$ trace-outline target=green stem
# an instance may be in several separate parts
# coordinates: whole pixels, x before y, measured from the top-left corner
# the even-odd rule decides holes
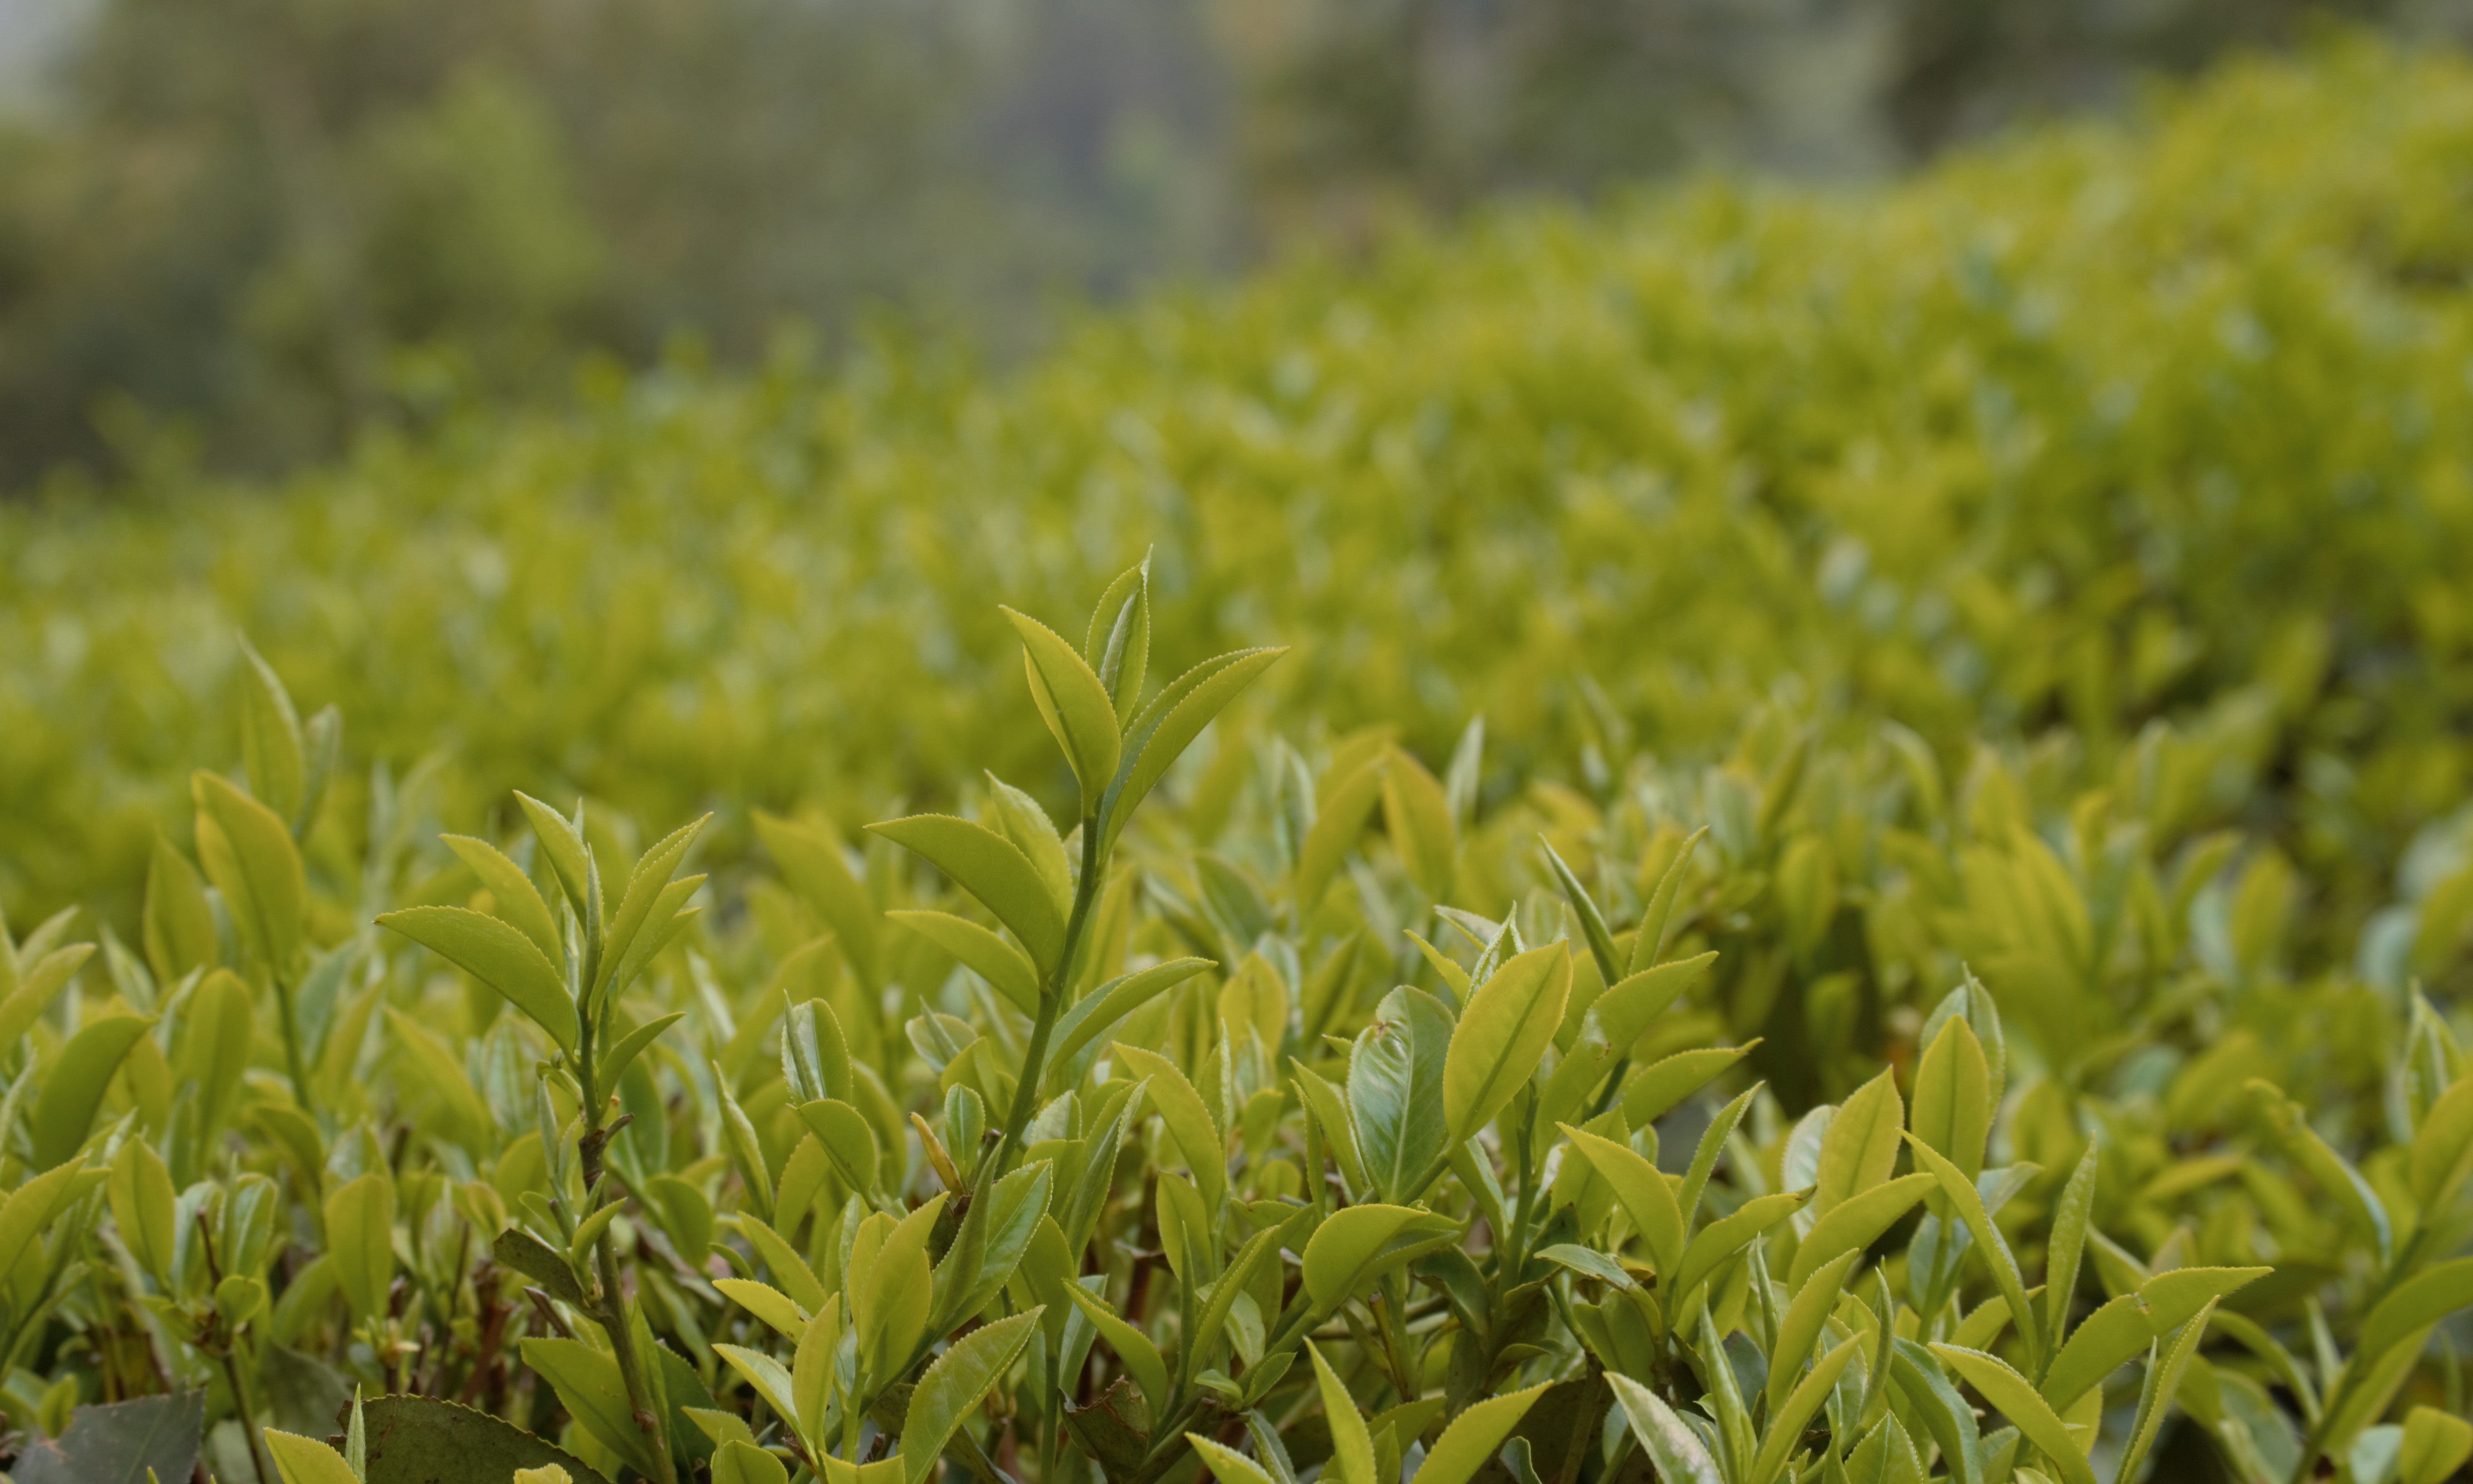
[[[595,1241],[595,1264],[601,1294],[591,1315],[609,1336],[635,1420],[645,1436],[655,1467],[655,1484],[676,1484],[675,1467],[667,1441],[665,1420],[654,1404],[627,1316],[613,1233],[606,1227]],[[584,1016],[580,1026],[578,1064],[584,1096],[585,1134],[579,1140],[579,1157],[588,1208],[600,1196],[604,1150],[610,1134],[604,1129],[594,1053],[592,1016]]]
[[[1519,1193],[1513,1216],[1513,1229],[1507,1244],[1508,1267],[1498,1271],[1498,1280],[1505,1293],[1519,1282],[1519,1276],[1526,1261],[1526,1246],[1534,1214],[1536,1176],[1532,1160],[1532,1141],[1529,1120],[1525,1118],[1519,1121],[1516,1137],[1520,1173]]]
[[[1100,876],[1100,823],[1094,815],[1081,821],[1082,853],[1081,873],[1057,962],[1048,969],[1042,986],[1039,1011],[999,1144],[990,1158],[983,1180],[1002,1177],[1020,1145],[1022,1133],[1036,1113],[1048,1046],[1067,997],[1068,984],[1098,888]]]
[[[638,1427],[643,1431],[656,1467],[655,1484],[675,1484],[676,1476],[662,1417],[659,1416],[633,1343],[632,1327],[626,1323],[624,1301],[621,1296],[613,1237],[606,1230],[596,1243],[597,1267],[604,1292],[603,1310],[595,1316],[612,1339],[614,1354]]]
[[[2345,1401],[2357,1368],[2348,1363],[2342,1369],[2346,1374],[2323,1399],[2317,1418],[2307,1430],[2289,1484],[2306,1484],[2323,1448],[2323,1433]],[[2375,1307],[2416,1263],[2431,1229],[2426,1227],[2415,1233],[2382,1275],[2365,1308]]]
[[[284,976],[271,971],[270,975],[278,1003],[278,1013],[288,1072],[298,1102],[302,1112],[314,1113],[314,1106],[309,1089],[291,989]]]
[[[269,1468],[265,1450],[265,1442],[253,1418],[229,1344],[218,1347],[218,1355],[233,1396],[234,1408],[249,1443],[252,1466],[261,1484],[274,1484],[275,1472]]]
[[[1618,1059],[1592,1103],[1589,1118],[1593,1119],[1602,1115],[1614,1103],[1621,1094],[1624,1079],[1629,1069],[1629,1056],[1627,1052],[1623,1057]]]

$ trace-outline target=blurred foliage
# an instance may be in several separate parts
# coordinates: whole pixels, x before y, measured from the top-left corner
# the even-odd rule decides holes
[[[879,301],[962,323],[999,349],[1024,342],[1047,291],[1104,289],[1132,272],[1205,265],[1208,206],[1181,178],[1213,103],[1199,5],[1057,4],[1010,19],[960,3],[622,0],[580,7],[548,0],[109,0],[66,60],[51,105],[0,133],[0,483],[22,488],[55,459],[98,464],[166,418],[229,467],[270,468],[335,448],[361,422],[416,415],[444,374],[491,395],[539,399],[564,391],[578,349],[600,347],[641,361],[681,333],[747,358],[785,321],[838,337]]]
[[[2473,539],[2468,466],[2473,73],[2357,43],[2302,65],[2237,67],[2129,132],[2084,127],[1956,159],[1909,187],[1850,199],[1710,185],[1592,218],[1532,209],[1395,248],[1369,273],[1306,266],[1227,292],[1161,298],[1082,326],[1059,353],[1002,382],[912,341],[885,340],[832,374],[785,354],[756,377],[716,377],[684,359],[640,377],[598,371],[569,412],[516,415],[448,396],[418,434],[375,433],[345,463],[262,489],[200,476],[177,439],[150,443],[126,499],[1,513],[0,885],[36,906],[96,897],[140,862],[198,739],[218,732],[245,631],[302,693],[357,718],[356,747],[402,771],[438,747],[457,758],[456,790],[527,777],[660,819],[722,805],[718,849],[741,848],[743,806],[939,800],[969,765],[1035,778],[1029,755],[981,742],[1011,683],[984,594],[1062,601],[1152,546],[1161,653],[1178,659],[1287,632],[1305,640],[1270,689],[1282,717],[1395,725],[1433,756],[1477,714],[1499,735],[1497,790],[1541,775],[1611,790],[1633,759],[1715,756],[1756,710],[1831,728],[1896,719],[1959,772],[1973,745],[2053,750],[2060,777],[2107,777],[2164,725],[2203,762],[2176,785],[2176,824],[2237,823],[2267,832],[2316,880],[2337,937],[2381,900],[2397,853],[2464,795],[2473,627],[2460,564]]]
[[[2063,7],[2002,0],[34,0],[66,39],[37,40],[33,22],[0,16],[0,491],[21,491],[63,467],[115,475],[167,431],[194,441],[219,469],[268,472],[331,454],[367,422],[418,421],[445,385],[514,401],[557,400],[588,349],[644,366],[683,337],[743,368],[789,324],[839,355],[871,317],[889,312],[961,336],[1006,364],[1052,343],[1068,303],[1312,250],[1368,253],[1408,222],[1450,220],[1504,196],[1582,197],[1687,171],[1749,167],[1810,180],[1874,180],[1961,142],[2058,114],[2122,108],[2147,74],[2184,75],[2232,47],[2288,47],[2324,9],[2287,0],[2128,0]],[[2422,40],[2473,36],[2467,0],[2338,0],[2335,12]]]

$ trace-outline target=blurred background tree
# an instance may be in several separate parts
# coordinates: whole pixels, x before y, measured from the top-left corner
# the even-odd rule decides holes
[[[1392,227],[1526,192],[1580,195],[1690,169],[1740,166],[1818,178],[1868,178],[2030,117],[2115,103],[2149,75],[2194,69],[2226,47],[2285,45],[2332,9],[2278,0],[8,0],[0,6],[0,488],[23,490],[62,466],[108,476],[117,459],[174,454],[259,470],[331,451],[358,424],[418,418],[441,397],[556,395],[588,349],[640,362],[682,335],[741,362],[792,323],[832,346],[886,306],[1004,359],[1038,344],[1063,306],[1302,247],[1349,251]],[[2340,0],[2334,13],[2436,38],[2462,35],[2473,0]]]

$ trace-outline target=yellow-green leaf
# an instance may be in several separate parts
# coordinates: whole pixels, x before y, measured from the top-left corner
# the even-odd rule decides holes
[[[111,1080],[133,1044],[155,1024],[153,1017],[120,1015],[94,1020],[82,1027],[37,1072],[41,1089],[31,1120],[32,1150],[36,1168],[49,1170],[71,1159],[85,1140]]]
[[[888,911],[884,916],[929,939],[976,972],[1025,1014],[1036,1017],[1039,1008],[1040,979],[1038,969],[1020,948],[980,924],[948,913],[925,910]]]
[[[1775,1346],[1770,1352],[1766,1390],[1769,1414],[1776,1415],[1821,1335],[1825,1323],[1846,1290],[1846,1276],[1861,1253],[1850,1250],[1816,1267],[1793,1285],[1793,1297],[1779,1322]]]
[[[1038,1307],[978,1328],[948,1348],[917,1381],[903,1423],[899,1446],[908,1484],[921,1484],[935,1468],[945,1447],[970,1412],[999,1379],[1031,1338],[1043,1310]]]
[[[1057,1022],[1055,1050],[1050,1053],[1049,1065],[1064,1065],[1088,1043],[1114,1029],[1119,1020],[1164,991],[1216,966],[1212,960],[1186,956],[1121,975],[1085,995]]]
[[[492,989],[550,1035],[557,1046],[572,1055],[576,1049],[577,1015],[560,971],[532,940],[506,922],[468,909],[447,906],[420,906],[379,915],[377,923],[429,948]]]
[[[932,1270],[927,1252],[928,1237],[948,1196],[943,1192],[896,1222],[874,1216],[862,1224],[853,1241],[846,1280],[862,1375],[872,1388],[887,1384],[924,1335],[932,1301]]]
[[[169,987],[194,969],[212,964],[220,952],[218,929],[199,874],[159,833],[154,842],[142,912],[142,945],[149,964],[160,983]]]
[[[168,1285],[176,1245],[177,1193],[165,1163],[143,1138],[132,1138],[124,1143],[114,1161],[108,1185],[108,1202],[123,1244],[146,1273]]]
[[[1727,1484],[1723,1474],[1695,1431],[1651,1390],[1627,1376],[1610,1372],[1606,1378],[1612,1384],[1632,1431],[1655,1468],[1656,1477],[1664,1484]]]
[[[711,1281],[716,1289],[784,1336],[794,1338],[804,1333],[810,1322],[810,1316],[799,1304],[778,1289],[752,1280],[725,1278]]]
[[[1458,836],[1444,786],[1413,756],[1395,748],[1388,754],[1380,782],[1386,829],[1405,870],[1430,900],[1441,901],[1448,897],[1457,873]]]
[[[1116,776],[1122,741],[1115,700],[1090,666],[1068,642],[1040,622],[1007,607],[1001,610],[1024,641],[1025,668],[1037,706],[1064,752],[1081,786],[1081,813],[1087,818],[1094,815],[1102,796]]]
[[[2097,1484],[2096,1475],[2067,1424],[2027,1379],[1996,1355],[1955,1346],[1933,1343],[1929,1351],[1971,1385],[2059,1470],[2065,1484]],[[2026,1312],[2026,1304],[2013,1299],[2012,1316]]]
[[[1148,1094],[1192,1174],[1197,1188],[1209,1209],[1216,1209],[1226,1195],[1226,1141],[1191,1082],[1173,1062],[1149,1049],[1113,1041],[1111,1055],[1134,1075],[1148,1081]]]
[[[564,958],[564,944],[549,907],[524,871],[490,842],[468,836],[446,834],[440,838],[474,874],[494,899],[496,915],[518,929],[538,946],[546,960],[556,964]]]
[[[1571,953],[1565,944],[1555,943],[1516,955],[1503,963],[1473,994],[1451,1036],[1443,1079],[1445,1116],[1453,1143],[1469,1139],[1493,1119],[1535,1073],[1559,1023],[1572,980]]]
[[[13,1048],[65,988],[95,950],[92,944],[75,944],[53,950],[38,961],[0,1004],[0,1051]]]
[[[2409,1180],[2415,1203],[2426,1213],[2437,1214],[2473,1172],[2473,1075],[2458,1080],[2432,1104],[2416,1133],[2410,1152]]]
[[[76,1164],[63,1164],[24,1183],[0,1205],[0,1280],[11,1274],[59,1210],[76,1194],[84,1168]]]
[[[2426,1269],[2393,1289],[2371,1309],[2362,1328],[2351,1365],[2365,1370],[2389,1351],[2441,1318],[2473,1304],[2473,1257],[2461,1257]]]
[[[1199,1434],[1188,1432],[1185,1437],[1220,1484],[1275,1484],[1273,1477],[1259,1466],[1234,1450]]]
[[[861,1193],[874,1191],[878,1172],[879,1152],[874,1135],[865,1118],[854,1106],[833,1099],[822,1099],[800,1105],[799,1117],[813,1132],[825,1153],[846,1184]]]
[[[1989,1066],[1981,1042],[1963,1016],[1953,1016],[1946,1020],[1919,1063],[1914,1077],[1914,1106],[1910,1122],[1914,1137],[1945,1157],[1971,1183],[1981,1172],[1993,1110]]]
[[[776,1358],[764,1352],[733,1345],[715,1343],[712,1349],[747,1380],[768,1406],[785,1420],[795,1420],[796,1391],[794,1376]]]
[[[1686,1050],[1669,1055],[1635,1073],[1625,1085],[1621,1104],[1626,1124],[1634,1129],[1647,1126],[1749,1054],[1761,1041],[1755,1040],[1740,1047],[1721,1047]]]
[[[1799,1447],[1807,1424],[1818,1410],[1842,1373],[1862,1348],[1864,1338],[1860,1335],[1846,1340],[1821,1357],[1808,1374],[1803,1374],[1782,1403],[1774,1406],[1765,1425],[1765,1437],[1748,1473],[1748,1484],[1769,1484],[1784,1473],[1795,1449]]]
[[[201,770],[192,776],[192,794],[197,809],[197,843],[207,877],[223,892],[236,928],[250,950],[279,972],[287,972],[302,943],[306,890],[300,857],[287,822],[219,776]]]
[[[1312,1362],[1333,1448],[1331,1467],[1337,1472],[1336,1484],[1377,1484],[1373,1441],[1365,1421],[1344,1384],[1309,1341],[1307,1348]]]
[[[273,1459],[284,1484],[361,1484],[358,1477],[341,1454],[324,1442],[266,1427],[262,1432],[268,1455]]]
[[[2396,1484],[2439,1484],[2455,1475],[2473,1453],[2473,1422],[2428,1406],[2414,1406],[2407,1417],[2397,1459]]]
[[[1905,1107],[1896,1088],[1893,1068],[1885,1068],[1847,1098],[1832,1119],[1821,1142],[1817,1176],[1811,1207],[1813,1217],[1824,1217],[1844,1201],[1885,1183],[1893,1174],[1905,1121]]]
[[[1300,913],[1309,918],[1361,835],[1381,794],[1384,759],[1380,754],[1357,766],[1322,802],[1299,850],[1292,878],[1293,898]]]
[[[518,790],[515,795],[578,919],[588,916],[588,896],[593,872],[589,850],[569,821],[555,809]]]
[[[585,1432],[640,1474],[653,1475],[653,1461],[643,1430],[637,1426],[615,1358],[580,1341],[561,1338],[527,1338],[520,1347],[524,1363],[549,1381],[567,1413]],[[715,1350],[728,1355],[727,1348],[716,1345]]]
[[[1104,844],[1112,844],[1152,787],[1222,708],[1284,654],[1285,649],[1254,649],[1222,655],[1194,667],[1163,689],[1124,730],[1124,751],[1132,759],[1124,764],[1120,781],[1111,785],[1105,802]]]
[[[712,1456],[710,1470],[711,1484],[788,1484],[789,1474],[785,1466],[770,1452],[749,1441],[732,1439],[720,1445]]]
[[[741,1231],[775,1280],[775,1284],[789,1296],[803,1310],[811,1313],[821,1310],[828,1301],[827,1291],[810,1267],[792,1245],[764,1221],[746,1211],[737,1215]]]
[[[1478,1401],[1463,1410],[1445,1429],[1412,1477],[1409,1484],[1464,1484],[1486,1465],[1548,1385],[1541,1385]]]
[[[1662,1288],[1661,1297],[1669,1305],[1680,1304],[1725,1260],[1771,1226],[1786,1219],[1806,1203],[1807,1193],[1796,1191],[1753,1198],[1724,1217],[1710,1223],[1692,1238],[1674,1271],[1670,1286]]]
[[[1813,1271],[1841,1255],[1865,1249],[1933,1187],[1936,1182],[1928,1172],[1906,1176],[1873,1187],[1841,1204],[1815,1222],[1799,1245],[1789,1275],[1789,1285],[1799,1288]]]
[[[1033,864],[1013,842],[979,824],[952,816],[929,814],[871,825],[868,828],[924,856],[981,902],[1019,938],[1042,971],[1057,970],[1064,945],[1064,920],[1054,897]]]
[[[792,1373],[793,1424],[803,1437],[821,1441],[828,1406],[838,1380],[835,1360],[844,1328],[842,1297],[833,1294],[798,1335]]]
[[[1154,1416],[1159,1415],[1167,1399],[1169,1382],[1166,1367],[1155,1343],[1115,1313],[1114,1309],[1070,1279],[1062,1285],[1062,1293],[1085,1314],[1141,1391]]]
[[[1669,1283],[1678,1274],[1687,1240],[1685,1217],[1666,1178],[1653,1163],[1628,1146],[1564,1124],[1563,1131],[1573,1146],[1606,1182],[1650,1250],[1652,1267]]]
[[[324,1209],[328,1252],[335,1261],[337,1278],[355,1319],[363,1322],[386,1312],[395,1261],[393,1239],[396,1199],[393,1182],[384,1171],[372,1171],[337,1187],[325,1200]]]
[[[786,879],[827,922],[841,945],[843,955],[867,987],[875,989],[878,981],[877,906],[845,861],[840,838],[824,825],[793,822],[758,811],[753,816],[757,834]]]
[[[2004,1297],[2009,1301],[2011,1315],[2030,1357],[2039,1365],[2046,1349],[2039,1317],[2028,1298],[2022,1276],[2006,1241],[1992,1223],[1970,1176],[1921,1138],[1910,1135],[1908,1141],[1917,1160],[1939,1184],[1941,1197],[1946,1199],[1973,1236]]]
[[[1329,1313],[1366,1283],[1426,1251],[1429,1239],[1455,1230],[1453,1222],[1430,1212],[1398,1206],[1367,1204],[1333,1212],[1316,1228],[1303,1256],[1303,1281],[1317,1312]]]

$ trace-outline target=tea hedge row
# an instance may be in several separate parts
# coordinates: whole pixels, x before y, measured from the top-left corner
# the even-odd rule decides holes
[[[630,851],[608,820],[515,795],[507,828],[432,836],[436,801],[378,777],[365,856],[303,850],[334,798],[335,716],[302,723],[272,670],[252,670],[239,769],[193,776],[195,853],[156,844],[135,944],[56,916],[0,952],[0,1406],[20,1437],[15,1481],[208,1473],[228,1484],[406,1484],[422,1479],[1006,1484],[1381,1484],[2177,1479],[2441,1484],[2473,1453],[2460,1347],[2473,1290],[2473,1089],[2453,1011],[2295,960],[2283,858],[2171,824],[2175,756],[2157,743],[2057,814],[2033,809],[2030,778],[1989,757],[1955,787],[1908,738],[1849,751],[1784,732],[1698,776],[1638,772],[1605,807],[1561,789],[1489,803],[1477,731],[1438,773],[1377,730],[1181,771],[1170,765],[1282,652],[1238,651],[1148,684],[1159,631],[1139,566],[1068,630],[1008,611],[1022,729],[1035,713],[1074,781],[1061,815],[990,774],[963,815],[913,814],[846,836],[824,815],[757,820],[768,866],[717,881],[692,873],[702,821]]]
[[[118,914],[198,753],[229,755],[241,631],[297,685],[351,715],[354,763],[315,849],[359,855],[362,762],[447,756],[446,796],[471,821],[523,778],[663,821],[716,808],[713,859],[749,858],[748,810],[817,802],[855,819],[903,798],[944,808],[979,766],[1044,789],[1062,778],[1015,730],[988,593],[1064,611],[1151,546],[1161,639],[1193,655],[1285,634],[1299,649],[1262,689],[1281,726],[1395,724],[1420,754],[1441,758],[1473,714],[1490,725],[1489,801],[1545,778],[1603,792],[1640,755],[1702,762],[1724,754],[1750,710],[1775,705],[1857,744],[1894,718],[1958,768],[1976,738],[2029,743],[2070,727],[2079,787],[2108,777],[2151,721],[2210,740],[2220,763],[2188,808],[2274,838],[2317,885],[2301,905],[2321,950],[2353,938],[2418,829],[2463,801],[2473,628],[2459,567],[2473,539],[2473,301],[2467,296],[2473,81],[2463,62],[2348,44],[2303,63],[2238,65],[2123,130],[2074,128],[2023,138],[1889,189],[1837,195],[1717,183],[1581,216],[1523,209],[1445,238],[1404,240],[1363,272],[1303,264],[1232,291],[1164,296],[1093,323],[1052,356],[998,381],[916,347],[881,346],[843,371],[591,377],[571,411],[531,416],[449,404],[429,428],[376,434],[349,463],[271,489],[225,489],[158,447],[116,504],[0,513],[0,883],[28,911],[87,901]]]

